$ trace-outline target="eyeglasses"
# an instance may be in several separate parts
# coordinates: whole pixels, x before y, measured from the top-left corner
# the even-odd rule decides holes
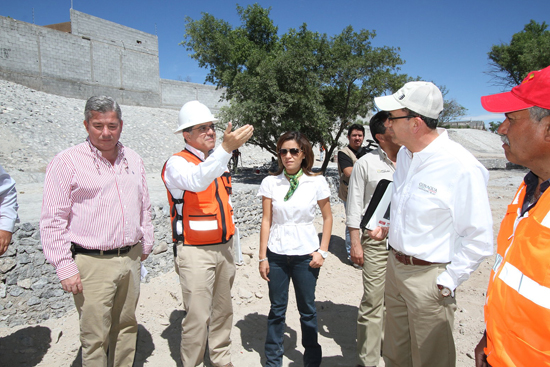
[[[289,153],[293,156],[299,155],[298,154],[302,151],[299,149],[295,148],[291,148],[289,149],[280,149],[279,151],[279,155],[282,156],[286,156],[288,152]]]
[[[417,117],[419,116],[413,115],[406,115],[406,116],[390,117],[388,117],[388,120],[392,120],[391,121],[399,119],[408,118],[406,119]]]
[[[216,126],[215,124],[212,124],[208,125],[204,125],[190,129],[193,130],[197,130],[200,134],[204,134],[208,132],[211,128],[215,133]]]

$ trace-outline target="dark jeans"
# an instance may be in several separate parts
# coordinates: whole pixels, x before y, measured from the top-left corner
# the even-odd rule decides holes
[[[267,253],[270,269],[268,276],[270,280],[268,283],[271,306],[268,318],[267,333],[265,347],[266,367],[281,367],[284,350],[283,341],[285,326],[285,317],[288,301],[289,282],[291,278],[295,289],[298,310],[300,314],[300,320],[302,335],[302,344],[305,349],[303,359],[304,367],[315,367],[320,366],[322,357],[321,347],[318,342],[317,317],[315,303],[315,288],[320,269],[310,268],[309,263],[312,259],[310,255],[296,256],[289,256],[276,254],[268,250]]]

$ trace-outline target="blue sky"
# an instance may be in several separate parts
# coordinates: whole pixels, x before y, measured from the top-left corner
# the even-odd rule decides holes
[[[484,73],[489,69],[487,55],[492,45],[509,42],[513,34],[520,31],[532,19],[540,23],[544,21],[550,22],[550,0],[544,0],[460,0],[456,1],[434,0],[384,1],[362,0],[295,0],[247,1],[239,0],[238,4],[244,7],[253,3],[272,8],[271,16],[281,35],[291,28],[297,28],[303,23],[307,23],[309,29],[332,36],[339,33],[350,24],[357,30],[364,29],[375,30],[377,35],[373,42],[374,46],[400,47],[400,56],[407,62],[401,68],[402,72],[446,86],[449,91],[447,97],[454,98],[468,110],[466,119],[493,121],[503,120],[501,115],[488,114],[481,106],[479,96],[501,92],[501,88],[491,85],[489,76]],[[160,78],[190,80],[197,83],[203,83],[207,72],[188,56],[189,52],[179,45],[183,39],[186,15],[195,20],[201,18],[201,12],[209,13],[236,26],[241,23],[235,8],[238,1],[210,0],[193,1],[111,0],[73,0],[73,9],[159,36]],[[31,23],[37,24],[44,25],[70,21],[71,0],[0,0],[0,15]]]

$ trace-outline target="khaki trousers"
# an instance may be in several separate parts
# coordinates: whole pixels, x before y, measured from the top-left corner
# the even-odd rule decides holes
[[[437,286],[437,276],[445,270],[446,264],[423,266],[401,264],[390,250],[388,258],[385,295],[386,317],[385,338],[383,348],[383,354],[386,367],[454,367],[456,363],[456,354],[453,336],[454,313],[456,309],[456,299],[452,297],[442,297]]]
[[[231,362],[230,350],[231,346],[230,334],[232,326],[233,313],[231,295],[231,289],[234,279],[236,270],[233,255],[233,238],[228,243],[217,245],[195,246],[184,246],[181,242],[177,244],[177,256],[175,260],[176,271],[179,275],[183,298],[183,304],[186,314],[182,322],[182,332],[180,352],[184,367],[193,367],[202,364],[207,343],[208,342],[210,360],[214,367],[223,366]]]
[[[79,314],[80,326],[80,339],[82,346],[82,367],[97,366],[132,366],[134,360],[138,326],[135,313],[140,291],[140,263],[142,251],[142,247],[138,244],[128,253],[121,255],[99,255],[77,254],[75,258],[82,282],[83,292],[74,296],[75,304]]]
[[[365,232],[362,237],[361,241],[364,255],[364,263],[362,269],[363,288],[364,292],[358,312],[357,339],[358,364],[365,366],[377,366],[380,360],[381,345],[383,337],[384,315],[384,293],[388,252],[386,248],[386,241],[376,241],[370,238]]]

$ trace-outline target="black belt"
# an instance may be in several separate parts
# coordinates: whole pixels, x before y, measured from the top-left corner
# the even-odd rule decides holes
[[[128,253],[135,246],[140,243],[139,242],[133,245],[123,247],[115,249],[109,250],[88,249],[84,248],[77,244],[71,241],[72,246],[71,247],[71,251],[73,255],[79,253],[84,254],[107,255],[119,255]]]

